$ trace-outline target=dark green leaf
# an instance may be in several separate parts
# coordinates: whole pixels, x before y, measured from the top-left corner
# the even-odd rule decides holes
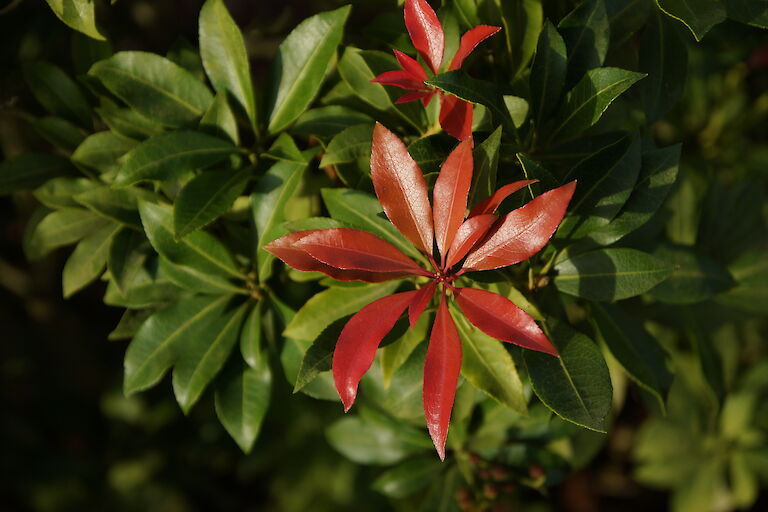
[[[108,334],[108,341],[126,340],[131,339],[136,333],[146,319],[152,314],[152,310],[134,310],[126,309],[121,317],[117,326]]]
[[[763,250],[755,250],[743,254],[729,266],[728,270],[736,282],[736,286],[716,298],[719,303],[757,314],[768,314],[768,261]]]
[[[642,294],[651,289],[666,278],[673,271],[669,264],[646,253],[632,249],[603,249],[580,254],[559,263],[555,267],[558,273],[553,282],[561,292],[595,301],[616,301]]]
[[[153,180],[157,181],[182,179],[195,170],[208,167],[225,159],[238,150],[230,142],[196,131],[176,131],[157,135],[141,143],[127,155],[125,163],[115,180],[115,186],[127,186],[142,181]]]
[[[52,114],[65,118],[89,129],[92,125],[91,110],[79,86],[63,71],[55,65],[41,61],[24,64],[24,75],[28,85],[38,102],[46,108]]]
[[[107,101],[102,101],[102,106],[94,109],[111,130],[113,132],[124,137],[137,140],[142,140],[162,132],[163,130],[162,126],[150,119],[129,108],[122,108],[111,102]]]
[[[668,266],[672,268],[672,272],[666,280],[650,291],[650,295],[661,302],[675,304],[692,304],[706,300],[732,287],[734,282],[727,270],[705,255],[697,253],[694,249],[687,247],[666,245],[658,248],[653,255]]]
[[[89,75],[94,76],[116,96],[142,115],[165,125],[175,127],[187,125],[199,119],[212,103],[213,97],[207,87],[191,73],[166,58],[151,53],[141,52],[120,52],[107,59],[97,63],[89,70]]]
[[[257,120],[256,105],[247,53],[242,34],[232,18],[222,0],[207,0],[201,10],[199,20],[200,52],[206,72],[213,86],[219,93],[233,98],[255,127]]]
[[[60,177],[51,179],[36,189],[33,194],[38,201],[52,209],[58,209],[66,207],[77,207],[82,206],[73,198],[81,193],[99,186],[98,182],[85,178]]]
[[[72,152],[82,143],[85,138],[84,132],[78,127],[66,120],[58,117],[48,116],[34,119],[30,122],[39,135],[52,144],[68,152]]]
[[[95,62],[108,58],[113,52],[112,45],[107,41],[96,40],[85,36],[78,32],[73,32],[71,36],[71,56],[76,75],[81,75],[86,73]]]
[[[534,115],[534,122],[537,127],[541,126],[543,122],[558,104],[565,87],[567,64],[566,47],[562,37],[552,23],[547,20],[540,34],[530,75],[531,105]]]
[[[368,115],[346,107],[340,106],[329,106],[308,110],[303,113],[296,121],[291,129],[291,133],[308,136],[315,136],[325,140],[329,140],[347,127],[367,123],[372,123],[372,118]]]
[[[511,56],[512,65],[511,69],[513,77],[517,76],[526,67],[536,48],[536,42],[542,27],[543,15],[542,0],[512,0],[500,2],[502,17],[503,31],[502,35],[506,38],[507,48]]]
[[[99,277],[106,266],[108,252],[112,239],[123,227],[117,224],[109,224],[99,229],[82,239],[68,259],[62,273],[62,282],[63,296],[67,299]]]
[[[697,0],[694,6],[689,0],[655,0],[662,11],[671,17],[683,23],[691,32],[699,42],[709,30],[726,19],[726,7],[718,0]]]
[[[549,320],[548,336],[560,353],[560,358],[529,350],[522,351],[534,391],[544,404],[564,419],[586,428],[600,432],[606,432],[606,421],[610,412],[612,399],[612,386],[608,369],[598,347],[586,336],[562,322]]]
[[[234,293],[247,295],[248,291],[243,287],[239,287],[235,284],[225,279],[218,276],[212,275],[193,266],[183,265],[172,263],[162,256],[159,256],[159,272],[163,274],[170,282],[182,289],[201,294],[229,294]]]
[[[106,186],[102,186],[77,194],[74,198],[80,205],[84,206],[95,213],[104,217],[109,220],[115,221],[130,227],[141,230],[142,226],[138,210],[138,201],[142,199],[147,200],[154,198],[154,194],[146,190],[135,188],[116,189]]]
[[[501,127],[498,127],[491,135],[473,150],[473,158],[474,162],[473,177],[468,200],[468,206],[471,208],[478,203],[486,198],[491,196],[496,189],[497,175],[499,160],[499,154],[502,132]]]
[[[568,50],[568,69],[567,80],[568,84],[574,84],[588,71],[600,67],[603,63],[607,54],[611,34],[609,21],[604,0],[586,0],[581,3],[559,23],[558,27]]]
[[[15,191],[33,189],[53,178],[72,174],[72,166],[66,159],[52,155],[33,153],[26,153],[0,163],[0,195],[6,195]]]
[[[60,20],[70,27],[94,39],[103,40],[106,38],[96,23],[95,14],[95,0],[46,0],[49,6]]]
[[[143,245],[147,245],[143,232],[141,233],[131,230],[122,230],[112,237],[107,258],[107,266],[112,281],[121,293],[125,292],[129,286],[141,272],[143,264],[146,260],[146,255],[139,250]]]
[[[456,145],[456,139],[444,133],[420,138],[411,143],[408,147],[408,151],[424,174],[428,174],[438,172],[441,166],[451,151]]]
[[[353,162],[359,159],[369,159],[371,152],[371,145],[373,130],[373,124],[367,123],[349,127],[337,134],[329,143],[323,156],[320,167],[324,167],[341,163],[346,163]]]
[[[646,24],[649,14],[656,11],[656,7],[651,0],[611,0],[606,3],[606,8],[608,15],[610,26],[612,45],[616,47],[629,39],[640,29]]]
[[[391,498],[405,498],[424,488],[438,476],[442,469],[440,464],[432,457],[412,459],[402,463],[380,475],[372,484],[373,489]]]
[[[380,362],[384,387],[389,388],[397,371],[410,357],[419,344],[428,339],[429,330],[432,324],[432,315],[425,313],[420,316],[417,322],[412,328],[408,328],[404,334],[398,339],[380,350]]]
[[[757,27],[764,28],[768,28],[768,6],[763,0],[724,0],[728,18]]]
[[[252,172],[252,168],[246,168],[239,171],[216,170],[204,172],[195,177],[187,183],[176,198],[174,205],[174,234],[176,238],[182,238],[193,231],[205,226],[227,211],[238,196],[243,192]]]
[[[258,435],[269,405],[272,379],[271,371],[266,361],[258,368],[252,368],[242,364],[230,371],[225,370],[220,379],[216,382],[215,399],[215,406],[218,418],[227,431],[245,453],[249,453]]]
[[[351,8],[346,6],[335,10],[321,13],[305,20],[296,27],[282,43],[272,64],[272,91],[269,103],[269,121],[268,126],[270,133],[276,133],[290,125],[309,105],[319,90],[324,76],[335,54],[336,48],[342,39],[343,28]]]
[[[316,378],[322,372],[331,371],[333,354],[338,338],[342,330],[348,321],[348,317],[343,317],[328,325],[313,342],[304,354],[298,374],[295,381],[293,393],[296,393]]]
[[[122,307],[140,309],[150,307],[166,306],[179,300],[182,290],[172,283],[159,267],[157,257],[150,257],[145,253],[135,251],[130,253],[123,274],[123,290],[119,289],[114,279],[110,281],[103,299],[105,304]],[[108,264],[112,275],[113,263],[111,259],[113,251],[111,246]],[[123,230],[120,234],[129,233],[129,230]],[[119,235],[113,240],[119,240]]]

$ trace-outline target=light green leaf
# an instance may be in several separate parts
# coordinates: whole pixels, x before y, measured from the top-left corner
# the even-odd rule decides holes
[[[501,2],[501,7],[503,30],[502,35],[506,38],[507,50],[511,56],[512,67],[511,65],[512,76],[516,77],[527,65],[533,55],[538,37],[542,27],[543,15],[542,0],[514,0]]]
[[[322,83],[322,79],[331,62],[343,34],[343,28],[351,8],[346,6],[335,10],[321,13],[306,19],[297,26],[281,44],[272,66],[272,91],[269,103],[269,119],[268,128],[270,133],[274,134],[284,129],[305,111],[319,90]]]
[[[138,230],[142,230],[141,219],[138,212],[138,202],[142,199],[147,200],[155,198],[153,193],[142,189],[134,188],[114,189],[107,186],[92,188],[73,197],[78,203],[104,218],[117,222]]]
[[[220,93],[216,95],[213,102],[202,118],[199,126],[200,130],[222,139],[231,141],[235,145],[239,144],[239,135],[238,131],[237,120],[228,103],[225,95]]]
[[[83,168],[105,174],[113,175],[119,170],[121,158],[136,146],[137,142],[109,131],[101,131],[88,136],[77,148],[71,156],[72,162]]]
[[[101,40],[105,40],[105,36],[96,24],[95,13],[95,0],[46,0],[51,9],[60,20],[70,27],[94,39]]]
[[[334,136],[348,127],[365,123],[372,123],[373,119],[368,115],[346,107],[333,105],[333,106],[322,107],[305,111],[296,121],[291,128],[291,133],[308,136],[315,136],[325,140],[329,140]]]
[[[107,125],[112,132],[127,138],[138,140],[142,140],[162,132],[163,128],[160,124],[140,114],[136,111],[129,108],[123,108],[118,106],[114,103],[102,99],[102,106],[95,109],[97,113]]]
[[[259,300],[250,310],[245,320],[240,337],[240,349],[243,360],[253,369],[258,370],[264,366],[268,366],[268,354],[262,350],[262,344],[263,334],[262,325],[265,308],[266,306],[264,300]]]
[[[412,453],[423,451],[422,447],[405,441],[400,436],[394,425],[368,421],[355,415],[340,419],[326,429],[326,437],[331,446],[349,459],[359,464],[382,465],[389,465],[399,462]],[[411,428],[404,425],[402,428]]]
[[[14,158],[0,162],[0,195],[7,195],[15,191],[33,189],[54,178],[71,174],[73,169],[67,159],[47,154],[25,153]]]
[[[272,379],[271,371],[265,360],[258,368],[253,368],[243,364],[229,371],[225,370],[216,383],[215,398],[215,407],[217,415],[223,426],[245,453],[249,453],[258,435],[269,405]]]
[[[109,224],[97,230],[84,238],[79,242],[74,251],[66,261],[62,274],[62,284],[63,294],[66,299],[89,284],[100,276],[106,265],[108,252],[112,239],[123,227],[117,224]]]
[[[687,0],[656,0],[657,5],[664,13],[681,22],[691,31],[697,41],[701,40],[711,28],[720,23],[725,21],[727,12],[725,6],[718,0],[696,0],[695,4]]]
[[[199,26],[200,52],[206,72],[215,89],[221,94],[231,95],[248,118],[253,126],[257,124],[256,104],[251,77],[249,62],[242,34],[232,18],[222,0],[207,0],[200,11]]]
[[[117,53],[108,59],[96,63],[88,73],[99,79],[104,86],[129,106],[142,115],[167,126],[176,127],[187,125],[199,119],[209,107],[214,98],[207,87],[191,73],[166,58],[151,53],[133,51]]]
[[[440,463],[433,457],[411,459],[385,471],[372,484],[373,489],[391,498],[405,498],[424,488],[436,478],[442,470]]]
[[[205,226],[229,210],[235,200],[243,192],[252,172],[252,168],[247,168],[237,171],[215,170],[201,173],[188,182],[177,196],[174,205],[174,234],[177,239],[182,238],[193,231]]]
[[[673,269],[668,278],[648,293],[660,302],[675,304],[693,304],[704,301],[730,288],[735,284],[733,279],[726,269],[710,258],[702,254],[697,253],[694,249],[682,246],[663,245],[653,252],[654,256]]]
[[[41,61],[26,63],[23,68],[25,79],[37,101],[51,113],[88,128],[92,128],[92,122],[91,109],[80,88],[65,72],[55,65]]]
[[[213,275],[192,266],[176,264],[169,261],[162,256],[159,256],[159,272],[163,274],[170,282],[182,289],[201,294],[213,294],[217,295],[234,293],[238,294],[247,295],[248,291],[243,287],[239,287],[235,284],[219,276]]]
[[[50,179],[44,184],[34,190],[33,194],[37,200],[46,206],[53,209],[58,209],[66,207],[77,207],[82,206],[73,198],[81,193],[99,186],[98,182],[85,178],[59,177]]]
[[[29,259],[34,260],[40,258],[53,249],[76,242],[102,227],[109,222],[87,210],[75,208],[62,208],[47,215],[35,226],[25,245],[25,251]]]
[[[432,324],[432,316],[425,311],[420,317],[415,325],[407,330],[398,340],[380,349],[379,353],[383,382],[385,388],[389,388],[396,372],[410,357],[418,345],[428,339],[429,330]]]

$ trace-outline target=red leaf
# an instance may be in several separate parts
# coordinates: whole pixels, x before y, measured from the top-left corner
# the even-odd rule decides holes
[[[477,215],[494,213],[501,203],[510,195],[528,185],[538,182],[538,180],[524,180],[520,181],[514,182],[500,188],[489,197],[476,205],[470,212],[469,217]]]
[[[425,254],[432,255],[434,232],[433,227],[432,210],[429,202],[426,183],[420,169],[408,152],[406,147],[398,137],[378,122],[375,127],[372,140],[371,175],[375,190],[381,204],[389,219],[398,230]]]
[[[445,267],[450,268],[460,261],[470,250],[474,245],[486,235],[493,225],[499,218],[494,215],[479,215],[468,218],[459,228],[448,252],[447,262]]]
[[[431,281],[430,283],[418,290],[416,295],[409,306],[409,321],[411,328],[415,325],[421,315],[426,308],[435,292],[436,286],[436,281]]]
[[[440,114],[440,125],[447,133],[459,140],[463,140],[471,136],[472,132],[473,109],[473,105],[455,96],[440,94],[441,105]]]
[[[291,267],[303,271],[314,271],[321,272],[339,281],[350,281],[379,282],[405,277],[411,273],[399,272],[395,273],[375,272],[369,272],[357,270],[345,270],[332,267],[315,259],[303,250],[297,247],[296,243],[304,237],[319,230],[312,230],[291,233],[265,245],[264,249],[271,253]]]
[[[426,86],[422,83],[414,79],[413,76],[405,71],[397,70],[384,72],[370,81],[379,84],[394,86],[408,90],[426,90]]]
[[[406,0],[404,8],[405,24],[414,46],[430,67],[433,73],[437,74],[443,58],[444,46],[444,35],[442,27],[434,11],[425,0]]]
[[[525,348],[548,353],[557,356],[558,352],[532,318],[508,299],[495,293],[483,290],[470,288],[457,288],[455,296],[459,306],[469,321],[479,329],[488,335],[497,339],[515,344]]]
[[[504,216],[484,241],[470,252],[462,267],[468,270],[488,270],[515,264],[532,256],[544,247],[556,229],[565,214],[568,204],[574,193],[576,182],[572,182],[542,194],[525,205]]]
[[[318,230],[303,237],[295,243],[296,247],[305,251],[312,257],[321,262],[339,269],[353,269],[371,272],[384,272],[407,273],[428,276],[432,275],[420,267],[404,254],[392,245],[370,233],[356,229],[344,228]]]
[[[442,166],[433,190],[433,209],[435,234],[437,245],[444,264],[446,254],[452,243],[458,229],[464,218],[466,210],[469,190],[471,185],[473,168],[472,153],[472,141],[469,137],[459,144],[449,155]]]
[[[403,69],[405,71],[411,75],[416,81],[424,82],[428,78],[426,73],[418,61],[398,50],[394,49],[393,51],[396,58]]]
[[[376,351],[382,339],[391,329],[417,292],[411,291],[395,294],[379,299],[369,304],[352,316],[343,329],[339,337],[333,354],[332,369],[337,390],[344,405],[345,412],[349,410],[354,402],[360,380],[370,367],[374,360]]]
[[[466,32],[461,38],[460,46],[453,58],[448,69],[450,71],[458,69],[461,67],[465,58],[470,55],[477,45],[489,37],[497,33],[502,28],[493,26],[480,25]]]
[[[396,100],[394,104],[400,104],[420,100],[424,100],[427,104],[431,98],[435,93],[431,91],[413,91],[405,94]]]
[[[454,400],[461,364],[462,355],[461,342],[443,296],[438,309],[436,319],[432,329],[424,367],[423,400],[426,421],[429,432],[441,460],[445,459],[445,444],[447,437],[451,412]]]

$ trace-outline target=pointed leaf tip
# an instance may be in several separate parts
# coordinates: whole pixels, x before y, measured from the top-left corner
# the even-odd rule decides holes
[[[441,169],[433,190],[433,206],[435,237],[444,264],[447,252],[450,247],[463,220],[467,206],[469,190],[471,185],[473,169],[472,150],[472,138],[466,138],[448,156]]]
[[[425,0],[406,0],[404,7],[404,14],[405,24],[414,46],[427,63],[433,72],[437,74],[443,59],[444,47],[444,34],[443,29],[434,10]]]

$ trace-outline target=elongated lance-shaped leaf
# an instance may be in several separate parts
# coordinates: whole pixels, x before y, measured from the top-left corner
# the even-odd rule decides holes
[[[470,208],[474,207],[478,202],[491,195],[496,190],[496,186],[502,131],[502,127],[498,126],[488,137],[473,150],[473,162],[474,166],[472,184],[469,195],[468,204]]]
[[[472,248],[477,243],[489,232],[493,225],[498,219],[496,215],[485,214],[483,215],[476,215],[467,219],[459,228],[449,250],[445,268],[451,268],[461,260]]]
[[[656,3],[663,12],[669,16],[683,23],[691,32],[697,41],[701,40],[712,27],[726,20],[726,17],[730,12],[724,2],[717,0],[698,0],[694,6],[685,0],[656,0]]]
[[[51,113],[69,120],[87,128],[92,128],[92,118],[90,106],[77,83],[58,67],[47,62],[38,61],[25,64],[23,70],[25,79],[37,101]]]
[[[433,9],[425,0],[406,0],[404,7],[405,24],[414,46],[422,57],[428,64],[433,73],[437,74],[442,62],[445,43],[443,29]]]
[[[217,415],[223,426],[245,453],[249,453],[258,435],[269,404],[272,379],[271,371],[265,359],[257,368],[250,367],[244,364],[233,365],[233,369],[225,369],[224,374],[216,381],[215,400],[215,407]]]
[[[440,95],[440,113],[439,118],[440,124],[444,131],[460,141],[470,138],[472,134],[472,126],[474,110],[473,104],[452,95]]]
[[[530,81],[531,85],[531,105],[534,116],[534,122],[537,127],[541,126],[547,115],[551,113],[558,103],[565,86],[567,63],[566,47],[563,39],[550,21],[546,20],[539,36],[535,57],[531,69]]]
[[[19,190],[32,189],[47,182],[54,178],[74,174],[74,169],[67,159],[52,155],[33,153],[25,153],[16,157],[0,162],[0,196]]]
[[[517,191],[538,181],[539,180],[521,180],[503,186],[488,197],[476,205],[469,214],[469,217],[494,213],[505,199]]]
[[[408,314],[410,327],[413,328],[431,300],[436,290],[437,282],[433,280],[426,285],[417,291],[417,292],[409,306]]]
[[[494,26],[481,25],[472,28],[461,36],[459,48],[454,55],[448,69],[449,71],[458,69],[462,66],[463,62],[474,50],[479,44],[489,37],[497,33],[502,28]]]
[[[69,297],[92,282],[100,276],[106,265],[107,257],[112,238],[123,228],[119,224],[111,223],[97,230],[80,241],[66,263],[62,273],[62,287],[64,298]]]
[[[568,49],[568,83],[571,85],[580,79],[586,71],[601,67],[607,54],[610,41],[611,31],[605,0],[586,0],[580,4],[560,22],[558,28]]]
[[[449,155],[442,167],[433,190],[433,208],[435,236],[443,263],[445,263],[448,250],[451,246],[457,231],[463,220],[467,206],[468,194],[472,179],[472,141],[468,139],[459,144]]]
[[[371,175],[376,193],[389,219],[401,233],[423,252],[428,255],[432,255],[434,232],[432,210],[428,199],[426,183],[420,169],[408,152],[406,147],[398,137],[378,122],[374,129],[371,160]]]
[[[461,341],[444,296],[438,307],[437,314],[430,337],[424,368],[423,400],[425,416],[428,430],[441,460],[445,460],[445,446],[457,383],[461,367],[462,353]]]
[[[547,192],[529,202],[524,206],[509,213],[493,229],[486,240],[474,248],[469,254],[462,268],[474,270],[488,270],[514,264],[532,256],[544,247],[562,219],[576,187],[576,182],[571,182],[556,189]]]

